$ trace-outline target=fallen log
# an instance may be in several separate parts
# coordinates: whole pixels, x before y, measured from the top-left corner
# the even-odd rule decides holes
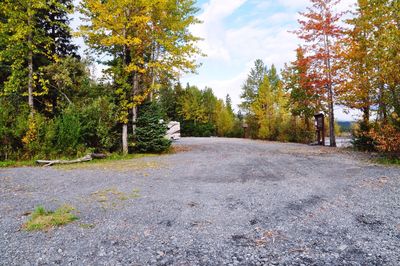
[[[89,154],[83,157],[73,160],[37,160],[36,163],[44,166],[45,167],[46,167],[58,164],[72,164],[90,161],[94,159],[102,159],[106,158],[106,155],[104,154],[96,154],[92,153],[94,154]]]

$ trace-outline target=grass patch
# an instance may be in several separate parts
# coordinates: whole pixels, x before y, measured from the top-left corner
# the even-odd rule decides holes
[[[30,219],[24,224],[23,223],[23,228],[28,231],[35,231],[48,230],[54,227],[58,227],[63,226],[72,222],[78,219],[75,215],[71,213],[74,209],[74,207],[68,205],[64,205],[54,211],[50,211],[46,210],[43,206],[38,206],[31,215]]]
[[[152,157],[161,156],[158,154],[134,154],[124,155],[116,154],[112,154],[103,159],[97,159],[90,161],[82,163],[74,164],[62,165],[58,165],[52,166],[57,168],[66,170],[85,169],[96,169],[101,168],[104,170],[126,171],[135,170],[140,170],[148,168],[158,168],[158,163],[154,162],[136,162],[133,160],[148,157]]]
[[[400,158],[384,157],[380,157],[376,159],[376,162],[380,164],[387,165],[395,165],[400,166]]]
[[[87,224],[83,223],[78,226],[84,229],[91,229],[95,228],[95,225],[93,224]]]
[[[109,155],[104,159],[95,159],[91,161],[82,163],[67,165],[56,165],[52,167],[66,168],[69,169],[69,168],[73,169],[80,168],[84,165],[98,165],[110,163],[110,162],[123,161],[142,158],[147,157],[153,157],[161,155],[159,154],[133,154],[123,155],[118,153],[114,153]],[[0,161],[0,168],[6,168],[25,167],[29,167],[38,166],[36,163],[36,158],[31,160],[27,160],[17,161],[14,160]],[[78,157],[60,157],[58,158],[50,158],[53,160],[72,160]],[[45,157],[40,159],[46,159]]]
[[[116,188],[112,187],[114,188],[110,188],[97,191],[91,193],[91,198],[95,201],[99,203],[105,209],[112,207],[116,207],[126,200],[138,198],[140,197],[139,190],[134,188],[131,192],[127,193],[121,191]]]
[[[29,160],[31,161],[0,161],[0,168],[7,168],[18,167],[22,167],[35,166],[35,161],[33,160]]]

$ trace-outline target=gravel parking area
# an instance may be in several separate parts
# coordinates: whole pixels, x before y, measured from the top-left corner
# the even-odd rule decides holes
[[[400,265],[400,168],[375,165],[357,158],[358,154],[327,148],[237,139],[203,138],[184,138],[175,144],[179,152],[175,154],[100,164],[83,164],[66,167],[0,169],[0,265],[257,265]],[[79,220],[67,226],[45,232],[26,232],[20,227],[28,218],[27,213],[39,205],[54,210],[63,204],[75,206]]]

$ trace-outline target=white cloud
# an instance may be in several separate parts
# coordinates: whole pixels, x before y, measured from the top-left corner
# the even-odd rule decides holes
[[[229,1],[219,0],[209,0],[203,7],[203,12],[198,16],[204,23],[193,28],[193,33],[205,39],[201,42],[200,47],[209,56],[200,60],[204,65],[199,71],[200,75],[196,77],[191,76],[183,79],[184,82],[189,82],[202,88],[206,86],[212,87],[218,97],[223,98],[229,93],[235,106],[240,103],[240,93],[241,87],[254,61],[259,58],[264,60],[267,65],[275,64],[279,69],[286,63],[294,60],[295,50],[300,42],[294,34],[289,32],[297,27],[298,12],[311,5],[309,0],[233,0]],[[337,8],[341,11],[347,11],[356,0],[343,0]],[[351,116],[345,116],[340,108],[338,117],[342,118]],[[221,69],[219,77],[214,69]],[[246,4],[246,11],[239,9]]]
[[[264,60],[267,65],[275,64],[278,68],[282,68],[284,63],[293,61],[295,54],[294,50],[300,42],[294,34],[287,32],[297,27],[298,11],[304,11],[310,4],[310,0],[209,0],[201,6],[202,10],[198,17],[203,23],[192,27],[191,30],[195,35],[205,39],[198,44],[203,52],[209,56],[198,59],[203,65],[199,70],[199,76],[188,75],[182,79],[183,83],[189,82],[201,88],[208,86],[214,89],[215,93],[219,98],[224,98],[229,92],[235,105],[240,104],[240,90],[254,61],[259,58]],[[355,0],[343,0],[338,7],[339,11],[353,10]],[[339,107],[338,115],[341,119],[350,118]],[[74,14],[74,29],[79,24],[78,15]],[[96,75],[101,76],[102,67],[98,66],[95,71]],[[76,41],[85,48],[82,39]],[[75,4],[80,0],[74,0]]]
[[[233,0],[227,1],[215,0],[211,0],[202,6],[203,12],[198,17],[203,23],[192,27],[192,31],[195,35],[205,39],[199,43],[199,46],[206,55],[211,59],[221,59],[227,61],[230,59],[230,53],[225,47],[224,39],[223,37],[225,33],[225,26],[223,22],[226,17],[230,15],[248,0]]]

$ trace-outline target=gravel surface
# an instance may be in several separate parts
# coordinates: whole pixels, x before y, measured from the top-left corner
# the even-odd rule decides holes
[[[184,138],[175,144],[179,152],[175,154],[100,164],[83,164],[60,168],[20,168],[0,170],[0,265],[6,265],[253,265],[400,265],[400,168],[375,165],[359,159],[357,154],[334,149],[293,144],[232,139],[204,138]],[[20,227],[28,218],[27,213],[39,205],[54,209],[63,204],[74,205],[79,220],[64,227],[44,232],[26,232]]]

